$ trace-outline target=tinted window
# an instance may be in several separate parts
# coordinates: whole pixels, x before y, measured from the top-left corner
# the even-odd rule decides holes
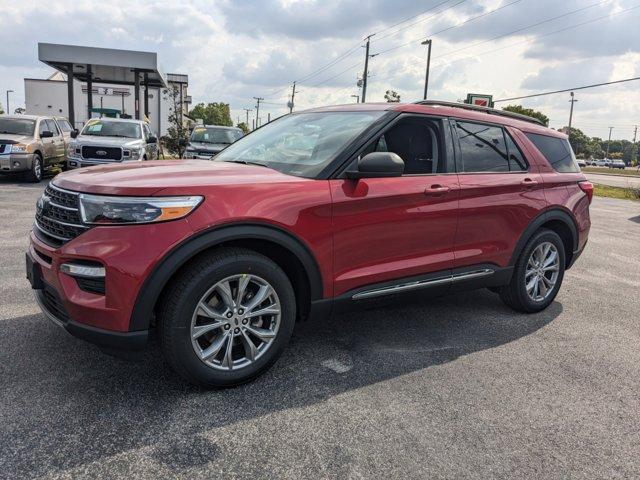
[[[526,135],[547,160],[556,171],[563,173],[575,173],[580,172],[570,145],[567,139],[560,138],[530,133],[526,133]]]
[[[60,132],[54,120],[50,119],[45,119],[46,122],[48,130],[52,132],[54,136],[56,136],[60,135]]]
[[[458,136],[462,159],[461,172],[506,172],[510,171],[508,153],[502,128],[474,123],[456,122]]]

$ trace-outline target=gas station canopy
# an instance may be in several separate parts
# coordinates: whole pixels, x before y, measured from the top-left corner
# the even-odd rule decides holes
[[[94,81],[106,84],[135,85],[134,91],[136,102],[136,118],[140,118],[139,100],[141,83],[146,87],[167,88],[167,81],[165,75],[158,64],[157,53],[92,47],[42,43],[38,43],[38,56],[40,61],[67,75],[69,103],[69,119],[74,125],[73,94],[73,78],[87,83],[88,103],[89,113],[92,108],[92,85]],[[148,117],[148,89],[145,87],[145,107],[144,112]]]

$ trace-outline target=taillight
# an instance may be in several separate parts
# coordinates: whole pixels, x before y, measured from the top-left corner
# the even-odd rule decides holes
[[[582,181],[578,183],[578,184],[582,191],[587,195],[589,202],[590,203],[591,203],[593,196],[594,186],[591,182],[587,181]]]

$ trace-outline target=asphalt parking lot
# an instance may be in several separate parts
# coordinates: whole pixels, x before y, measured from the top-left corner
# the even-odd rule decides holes
[[[528,316],[513,313],[487,290],[428,300],[424,304],[355,313],[297,326],[289,349],[268,373],[251,384],[224,391],[202,391],[184,384],[160,361],[155,346],[138,362],[121,361],[105,355],[47,322],[36,306],[23,273],[24,255],[36,200],[44,186],[0,181],[0,478],[266,478],[637,478],[640,474],[640,204],[627,201],[595,198],[592,208],[593,225],[588,248],[575,267],[568,272],[557,300],[543,313]]]

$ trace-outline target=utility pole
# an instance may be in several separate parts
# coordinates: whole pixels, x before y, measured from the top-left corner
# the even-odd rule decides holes
[[[568,126],[569,128],[569,132],[567,132],[568,135],[570,131],[572,126],[572,119],[573,113],[574,103],[578,101],[578,100],[574,98],[574,92],[570,92],[571,99],[568,101],[571,103],[570,110],[569,122]]]
[[[257,129],[260,126],[259,117],[260,119],[259,114],[260,102],[264,100],[264,98],[260,97],[252,97],[257,101],[256,108],[256,120],[255,125]]]
[[[289,113],[292,113],[292,111],[294,107],[294,101],[296,90],[296,83],[294,80],[292,88],[291,100],[289,103]]]
[[[430,69],[430,63],[432,43],[432,39],[427,39],[420,44],[428,46],[427,56],[426,71],[425,78],[424,91],[423,100],[427,99],[428,86]]]
[[[636,124],[634,127],[634,133],[632,149],[632,155],[631,159],[632,161],[636,161],[638,160],[637,153],[637,149],[636,142],[638,127]],[[640,162],[638,162],[638,169],[640,172]]]
[[[245,109],[247,108],[243,109],[246,113],[246,123],[247,129],[249,126],[249,112],[253,110],[251,109]]]
[[[366,37],[366,52],[364,70],[363,76],[362,99],[362,103],[366,103],[366,95],[368,79],[368,64],[370,56],[369,52],[370,50],[370,41],[371,37],[376,34],[372,34]]]
[[[358,95],[351,95],[352,98],[356,98],[356,103],[359,103],[360,101],[360,96]]]
[[[12,90],[6,90],[6,101],[7,109],[6,113],[9,115],[11,114],[9,102],[9,94],[15,92]]]
[[[609,135],[607,145],[607,150],[605,159],[608,159],[609,155],[610,144],[612,131],[615,128],[613,127],[608,127],[609,129]]]

